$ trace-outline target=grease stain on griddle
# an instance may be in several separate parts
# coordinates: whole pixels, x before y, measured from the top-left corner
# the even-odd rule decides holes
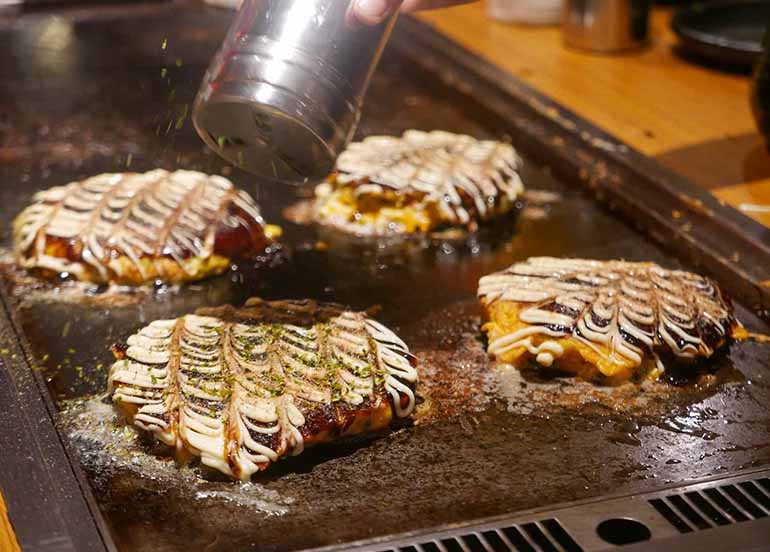
[[[266,280],[280,274],[280,267],[288,261],[288,253],[279,242],[269,246],[255,258],[232,263],[229,270],[222,274],[213,276],[201,281],[182,285],[171,285],[159,280],[150,285],[135,287],[114,284],[102,285],[78,281],[72,278],[66,272],[54,280],[40,278],[32,271],[27,271],[18,267],[12,254],[0,249],[0,276],[5,282],[9,297],[15,303],[15,307],[22,310],[40,308],[47,304],[58,303],[108,309],[130,307],[140,307],[148,302],[181,301],[204,305],[242,301],[260,288]]]
[[[152,443],[130,426],[119,422],[114,408],[101,395],[93,398],[64,402],[61,419],[63,427],[76,447],[86,467],[101,466],[98,476],[113,478],[115,470],[127,470],[137,473],[140,479],[150,483],[142,486],[144,494],[153,490],[160,492],[165,488],[174,487],[185,489],[188,494],[186,498],[201,501],[224,501],[267,516],[285,515],[293,500],[285,498],[255,482],[239,483],[211,480],[211,472],[206,479],[199,469],[180,469],[171,458],[156,455],[160,446]],[[113,484],[107,490],[112,493],[121,493],[128,490],[119,484]]]

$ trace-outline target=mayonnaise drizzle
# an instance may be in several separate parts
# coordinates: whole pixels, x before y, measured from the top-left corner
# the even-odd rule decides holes
[[[156,435],[159,440],[179,450],[185,449],[201,458],[202,464],[244,480],[285,454],[300,454],[305,446],[301,428],[306,424],[305,413],[317,407],[341,402],[355,408],[366,400],[379,401],[377,389],[384,388],[391,400],[394,413],[400,417],[409,416],[415,407],[414,385],[417,381],[417,370],[408,362],[411,357],[405,344],[388,328],[358,313],[345,312],[327,321],[310,326],[230,323],[217,318],[190,315],[174,320],[153,322],[128,339],[125,359],[115,362],[110,371],[109,388],[116,405],[135,405],[134,425]]]
[[[659,373],[664,369],[658,353],[668,353],[680,358],[709,357],[728,333],[735,322],[719,290],[711,280],[689,272],[666,270],[652,263],[608,262],[577,259],[559,259],[542,257],[515,264],[503,271],[482,277],[479,283],[478,296],[486,307],[500,300],[520,304],[518,319],[527,325],[489,343],[489,354],[500,356],[516,348],[525,347],[541,365],[549,366],[564,352],[556,340],[545,339],[535,348],[532,339],[538,335],[556,338],[572,336],[614,364],[629,364],[639,367],[646,355],[652,353]]]
[[[258,207],[247,193],[237,190],[227,179],[191,171],[170,172],[159,169],[145,173],[104,174],[37,193],[32,204],[23,211],[14,222],[14,248],[18,262],[24,269],[42,268],[101,283],[119,280],[135,269],[144,280],[156,276],[163,279],[167,271],[158,260],[162,257],[174,261],[183,273],[194,277],[195,260],[209,258],[214,252],[216,232],[220,224],[233,228],[240,226],[248,228],[264,225]],[[63,239],[80,258],[73,260],[45,251],[49,238]],[[154,274],[149,274],[141,258],[149,258],[154,265]],[[243,215],[229,214],[228,207],[235,204]]]
[[[489,140],[478,140],[469,136],[440,131],[428,132],[409,130],[400,137],[390,136],[369,136],[361,142],[352,143],[338,158],[336,183],[341,186],[356,183],[356,194],[381,194],[387,189],[403,192],[417,192],[426,196],[421,202],[436,204],[444,220],[451,224],[468,224],[473,218],[471,211],[482,220],[490,218],[503,197],[511,205],[523,191],[523,185],[517,171],[521,167],[522,161],[510,144]]]

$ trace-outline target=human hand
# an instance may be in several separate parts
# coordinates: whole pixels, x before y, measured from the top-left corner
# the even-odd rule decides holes
[[[352,0],[349,16],[356,22],[367,25],[374,25],[378,24],[384,20],[394,11],[400,8],[404,12],[410,12],[421,10],[433,9],[468,3],[474,0]]]

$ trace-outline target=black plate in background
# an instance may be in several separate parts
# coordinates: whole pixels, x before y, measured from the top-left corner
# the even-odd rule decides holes
[[[682,41],[682,46],[691,53],[711,62],[747,67],[755,63],[762,51],[762,40],[765,30],[770,22],[770,0],[740,0],[705,4],[697,4],[679,11],[672,20],[672,28]]]

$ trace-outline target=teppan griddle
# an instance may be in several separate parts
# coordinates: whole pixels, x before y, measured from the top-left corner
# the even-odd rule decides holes
[[[770,346],[759,343],[740,343],[714,361],[711,372],[689,381],[638,389],[601,389],[562,378],[544,379],[491,368],[483,352],[475,293],[478,277],[531,255],[642,259],[699,270],[715,277],[736,301],[738,315],[752,332],[770,332],[765,317],[770,304],[770,232],[412,19],[401,20],[372,85],[359,135],[433,128],[510,139],[527,161],[523,179],[531,191],[516,218],[466,239],[400,244],[356,243],[283,218],[284,209],[308,192],[257,180],[226,165],[200,143],[187,117],[195,89],[233,14],[189,3],[30,13],[0,28],[0,202],[2,243],[10,244],[10,221],[36,190],[104,171],[184,167],[225,174],[260,200],[267,220],[284,226],[286,252],[272,269],[224,276],[175,292],[163,288],[119,305],[99,300],[50,299],[5,283],[2,292],[0,363],[0,483],[19,542],[29,550],[242,550],[285,550],[320,547],[415,550],[572,550],[611,547],[610,543],[648,538],[647,546],[683,549],[726,538],[721,548],[769,541],[770,485],[765,470],[770,467]],[[401,334],[421,361],[421,402],[414,420],[393,431],[343,445],[318,448],[275,466],[246,485],[223,481],[194,468],[182,469],[145,453],[131,433],[112,428],[112,407],[102,401],[110,346],[150,320],[227,302],[238,304],[252,294],[269,299],[306,297],[363,308],[380,305],[379,318]]]

